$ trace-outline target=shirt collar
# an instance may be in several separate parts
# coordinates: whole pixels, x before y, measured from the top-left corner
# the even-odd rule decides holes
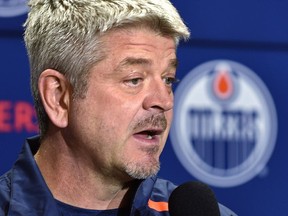
[[[33,153],[35,154],[39,147],[40,143],[39,136],[27,139],[13,168],[11,174],[11,199],[9,211],[9,215],[18,215],[20,211],[22,215],[41,215],[45,216],[52,215],[59,215],[57,207],[51,192],[46,184],[42,175],[34,159]]]

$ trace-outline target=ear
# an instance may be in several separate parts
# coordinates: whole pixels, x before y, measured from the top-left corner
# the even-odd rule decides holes
[[[41,73],[40,78],[39,76],[38,86],[42,102],[45,110],[50,120],[56,127],[63,128],[67,127],[68,123],[68,118],[70,99],[70,87],[69,83],[64,75],[57,71],[51,69],[47,69]]]

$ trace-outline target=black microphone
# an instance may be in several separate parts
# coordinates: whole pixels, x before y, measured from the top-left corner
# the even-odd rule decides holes
[[[171,216],[220,216],[220,212],[219,208],[218,203],[212,190],[205,184],[200,182],[193,181],[182,184],[175,189],[171,194],[168,202],[169,212]]]

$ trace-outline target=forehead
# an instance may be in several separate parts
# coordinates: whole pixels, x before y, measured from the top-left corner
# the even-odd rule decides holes
[[[176,45],[174,39],[171,37],[165,37],[158,34],[153,31],[148,29],[138,28],[131,28],[127,29],[119,29],[111,31],[104,35],[102,39],[104,43],[104,49],[106,52],[107,56],[111,55],[112,56],[121,57],[122,54],[124,59],[126,55],[130,55],[136,58],[141,58],[142,56],[149,55],[156,57],[160,59],[176,58]],[[146,61],[140,60],[144,63]]]
[[[142,58],[132,57],[127,57],[121,61],[117,67],[118,70],[121,70],[121,68],[124,68],[135,65],[139,66],[140,65],[144,67],[148,67],[152,66],[153,62],[151,59]],[[178,64],[178,60],[175,58],[173,58],[169,60],[168,59],[168,63],[167,67],[171,69],[176,69]]]

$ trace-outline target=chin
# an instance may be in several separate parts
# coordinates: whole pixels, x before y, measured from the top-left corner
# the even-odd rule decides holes
[[[154,159],[152,161],[146,162],[128,163],[126,165],[126,172],[131,178],[136,179],[145,179],[149,177],[154,176],[157,174],[160,169],[160,163],[158,160]]]

